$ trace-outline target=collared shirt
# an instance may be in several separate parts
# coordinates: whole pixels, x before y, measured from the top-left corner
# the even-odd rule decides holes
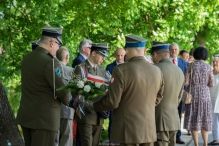
[[[176,56],[175,61],[175,62],[178,67],[178,60]],[[170,59],[172,62],[173,64],[173,58],[171,56]]]
[[[122,63],[118,63],[116,60],[116,65],[123,64],[125,62],[123,61]]]
[[[92,67],[92,68],[95,67],[95,69],[97,65],[94,66],[89,60],[90,59],[87,59],[90,64]]]
[[[80,54],[84,57],[85,61],[87,58],[88,57],[84,56],[81,52]]]

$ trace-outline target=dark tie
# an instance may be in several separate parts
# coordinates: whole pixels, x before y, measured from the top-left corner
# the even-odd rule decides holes
[[[94,65],[93,69],[95,73],[96,76],[97,74],[96,67]]]

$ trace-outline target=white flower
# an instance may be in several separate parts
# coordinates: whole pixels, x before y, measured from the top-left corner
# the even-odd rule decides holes
[[[84,88],[85,93],[86,92],[90,92],[91,88],[89,85],[85,85]]]
[[[184,2],[184,0],[181,0],[181,2]]]
[[[180,13],[179,12],[176,8],[175,11],[176,13]]]
[[[83,78],[82,80],[83,82],[87,81],[87,78]]]
[[[185,3],[185,5],[188,5],[188,3]]]
[[[192,42],[189,44],[192,45],[194,43]]]
[[[84,82],[82,81],[78,81],[77,86],[79,88],[83,88],[84,86]]]
[[[201,20],[201,15],[199,17]]]
[[[189,32],[189,34],[193,32],[191,31],[187,31],[188,34]]]
[[[158,36],[158,35],[154,30],[152,31],[153,35]]]
[[[102,84],[103,83],[95,82],[95,87],[100,88],[100,87]]]
[[[208,15],[208,12],[203,12],[202,15]]]
[[[124,34],[122,32],[121,37],[124,38]]]
[[[95,24],[91,24],[95,27],[98,25]]]
[[[160,30],[159,26],[158,28],[157,26],[157,30]]]
[[[118,39],[121,40],[120,34],[119,36],[118,34]]]
[[[181,5],[183,3],[180,2],[177,4]]]
[[[173,30],[174,30],[174,27],[170,28]]]
[[[183,10],[182,9],[178,9],[181,11],[179,12],[183,12]]]
[[[190,41],[193,41],[194,39],[195,38],[190,38]]]
[[[162,37],[163,37],[163,34],[158,34]]]
[[[190,25],[193,25],[193,23],[190,23]]]
[[[219,11],[216,11],[216,13],[219,13]]]

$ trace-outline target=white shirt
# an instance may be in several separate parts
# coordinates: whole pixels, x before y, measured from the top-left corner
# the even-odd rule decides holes
[[[215,103],[214,113],[219,113],[219,89],[218,91],[219,87],[219,74],[215,75],[214,76],[214,81],[215,85],[209,89],[210,91],[210,96],[213,104],[214,101]]]
[[[122,63],[118,63],[116,60],[116,65],[123,64],[125,62],[123,61]]]
[[[175,62],[178,67],[178,60],[176,56],[175,61]],[[170,58],[173,64],[173,58],[171,56]]]
[[[80,54],[84,57],[85,61],[87,58],[88,57],[84,56],[81,52]]]

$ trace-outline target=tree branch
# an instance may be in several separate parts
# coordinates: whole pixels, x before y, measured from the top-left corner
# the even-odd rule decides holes
[[[10,0],[10,11],[9,20],[9,24],[10,28],[9,26],[10,32],[10,39],[9,37],[10,45],[10,49],[13,61],[13,65],[15,65],[14,57],[11,46],[12,39],[12,35],[11,22],[11,3],[12,3]]]

